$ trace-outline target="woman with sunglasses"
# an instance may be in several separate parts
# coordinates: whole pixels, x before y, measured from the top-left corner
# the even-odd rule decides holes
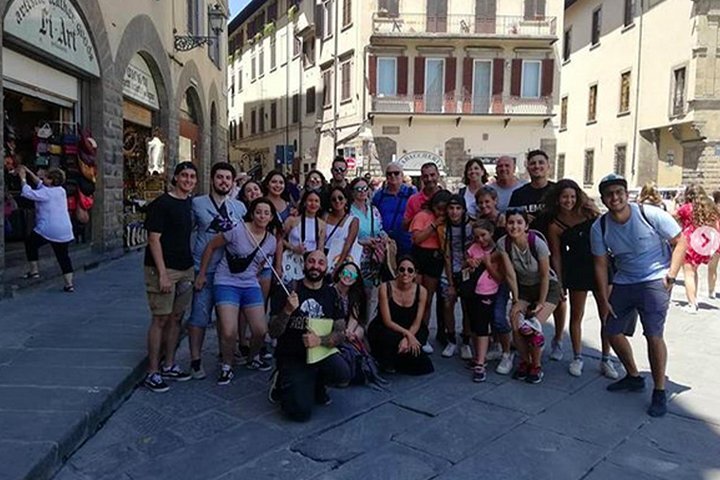
[[[351,341],[362,341],[364,337],[366,322],[365,322],[367,306],[366,298],[359,266],[351,261],[347,261],[338,265],[338,267],[332,278],[334,288],[336,289],[346,315],[346,338]]]
[[[512,305],[510,313],[510,319],[513,330],[514,343],[520,357],[520,362],[512,377],[535,384],[542,382],[543,374],[541,363],[542,348],[544,343],[540,327],[551,316],[561,299],[561,291],[555,272],[551,269],[549,247],[540,233],[534,230],[530,231],[527,214],[522,210],[510,208],[506,214],[506,223],[507,235],[498,240],[497,249],[502,255],[504,269],[512,296]],[[533,317],[537,322],[531,321]]]
[[[429,298],[426,289],[416,282],[416,265],[411,256],[403,256],[398,259],[397,275],[396,279],[381,284],[379,291],[379,314],[370,325],[368,329],[368,338],[372,353],[382,369],[389,373],[402,373],[410,375],[422,375],[432,373],[434,369],[431,359],[421,348],[428,340],[429,332],[427,326],[423,321]]]
[[[350,215],[348,201],[346,195],[346,189],[336,186],[329,191],[330,209],[324,218],[326,225],[326,234],[325,245],[328,262],[328,271],[333,277],[336,273],[335,267],[347,261],[357,263],[361,261],[362,248],[357,241],[359,225],[359,219]]]
[[[488,181],[488,174],[482,162],[479,158],[472,158],[466,162],[464,169],[463,181],[464,187],[460,188],[459,195],[464,199],[468,216],[472,219],[476,219],[476,194]]]
[[[287,283],[300,280],[304,277],[304,253],[324,249],[326,225],[320,217],[322,199],[319,192],[311,190],[303,193],[299,207],[300,215],[288,218],[284,225],[285,237],[283,259],[283,280]]]

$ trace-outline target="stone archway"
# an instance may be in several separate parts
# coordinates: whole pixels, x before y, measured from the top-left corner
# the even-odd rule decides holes
[[[188,135],[193,134],[196,138],[196,144],[194,148],[194,156],[198,170],[198,192],[204,192],[207,188],[207,181],[211,164],[209,142],[206,138],[209,134],[208,114],[205,109],[206,103],[205,91],[199,71],[194,61],[187,61],[184,66],[176,90],[175,103],[178,113],[177,117],[178,121],[177,148],[170,158],[181,159],[183,155],[187,156],[188,143],[183,134]]]

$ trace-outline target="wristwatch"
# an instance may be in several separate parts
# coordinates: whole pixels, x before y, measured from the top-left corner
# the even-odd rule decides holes
[[[676,278],[672,277],[671,277],[668,275],[667,274],[665,278],[668,284],[673,285],[676,283]]]

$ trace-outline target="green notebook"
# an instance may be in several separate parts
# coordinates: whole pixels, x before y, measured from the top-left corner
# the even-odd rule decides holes
[[[319,338],[330,334],[333,328],[333,320],[325,318],[310,318],[308,321],[308,329],[315,333]],[[337,348],[322,346],[307,348],[307,363],[312,364],[316,363],[328,357],[333,354],[338,352]]]

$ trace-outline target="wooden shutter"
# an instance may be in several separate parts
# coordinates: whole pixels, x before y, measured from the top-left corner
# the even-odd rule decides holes
[[[462,86],[463,90],[462,94],[463,108],[463,113],[470,113],[472,109],[472,87],[474,63],[473,58],[469,57],[465,57],[463,61]]]
[[[522,61],[522,59],[512,59],[511,76],[511,92],[510,92],[512,96],[520,96],[521,94]]]
[[[542,69],[541,76],[541,96],[546,97],[551,96],[553,91],[554,69],[554,59],[543,59],[541,69]]]
[[[368,65],[368,87],[370,95],[375,95],[377,91],[377,57],[373,55],[370,55]]]
[[[397,93],[399,96],[403,96],[407,95],[408,91],[408,56],[401,56],[397,58]]]
[[[448,57],[445,61],[445,94],[452,94],[456,87],[456,73],[457,59],[454,57]]]
[[[414,95],[424,95],[425,63],[425,58],[421,56],[416,56],[414,62]]]
[[[492,95],[502,95],[504,88],[504,80],[505,60],[501,58],[494,58],[493,61],[493,68],[492,91]]]
[[[322,39],[325,37],[324,32],[324,19],[323,4],[315,4],[315,18],[316,34],[317,38]]]

